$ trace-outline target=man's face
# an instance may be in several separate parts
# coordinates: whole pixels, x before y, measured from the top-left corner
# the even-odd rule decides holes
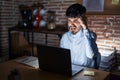
[[[68,18],[68,27],[69,31],[70,31],[74,34],[76,34],[82,27],[81,26],[81,22],[82,22],[81,18]]]

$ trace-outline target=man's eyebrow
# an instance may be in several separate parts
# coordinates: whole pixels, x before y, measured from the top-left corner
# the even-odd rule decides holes
[[[69,18],[68,21],[71,21]]]
[[[76,21],[80,18],[75,18],[74,22],[75,21]]]

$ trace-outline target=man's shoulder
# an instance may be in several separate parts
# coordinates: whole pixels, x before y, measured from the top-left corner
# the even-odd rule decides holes
[[[66,36],[71,33],[68,31],[64,33],[63,36]]]
[[[70,32],[69,31],[65,32],[62,36],[62,39],[64,39],[68,38]]]
[[[97,34],[95,32],[91,31],[90,32],[91,37],[95,39],[96,41],[97,37]]]

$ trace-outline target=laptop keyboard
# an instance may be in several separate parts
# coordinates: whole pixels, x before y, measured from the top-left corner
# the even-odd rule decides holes
[[[80,66],[76,65],[72,65],[72,75],[74,75],[74,74],[79,72],[83,70],[84,68]]]
[[[76,73],[77,70],[72,70],[73,75],[75,73]]]

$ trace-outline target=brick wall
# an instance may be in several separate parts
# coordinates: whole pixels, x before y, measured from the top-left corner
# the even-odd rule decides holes
[[[37,0],[23,0],[25,1],[17,0],[12,0],[4,1],[6,0],[1,0],[0,3],[0,13],[1,11],[0,17],[1,15],[0,20],[0,27],[3,28],[3,27],[6,28],[15,26],[18,22],[19,21],[21,20],[21,16],[19,12],[19,9],[18,8],[20,4],[24,4],[30,6],[33,4],[38,2],[38,1],[43,4],[46,9],[48,10],[52,10],[56,12],[56,23],[59,24],[66,24],[67,20],[65,14],[66,8],[70,5],[77,2],[75,1],[77,0],[39,0],[41,1]],[[119,54],[120,52],[120,30],[119,32],[120,26],[120,15],[96,15],[92,14],[94,15],[87,15],[88,20],[88,24],[89,28],[97,34],[97,44],[100,50],[101,49],[107,49],[111,50],[114,48],[112,47],[117,47],[116,48]],[[8,44],[7,40],[6,43],[7,44]]]
[[[15,7],[13,6],[14,4],[14,2],[6,1],[0,1],[0,28],[1,40],[0,38],[1,46],[0,44],[1,51],[0,52],[2,53],[0,53],[2,56],[1,57],[1,61],[7,60],[8,58],[8,48],[9,50],[8,41],[8,27],[9,27],[13,26],[16,22],[16,17],[14,9],[15,11]]]
[[[113,49],[115,46],[119,53],[120,51],[120,44],[119,46],[120,42],[120,30],[119,32],[120,26],[120,15],[88,15],[88,24],[91,30],[94,30],[92,31],[96,32],[97,36],[97,41],[98,47],[104,49],[109,49],[107,50],[112,49]]]
[[[55,11],[56,13],[56,23],[59,24],[66,24],[66,19],[65,12],[67,7],[71,4],[76,3],[76,0],[48,0],[50,1],[46,0],[42,0],[41,2],[45,7],[46,9]]]

